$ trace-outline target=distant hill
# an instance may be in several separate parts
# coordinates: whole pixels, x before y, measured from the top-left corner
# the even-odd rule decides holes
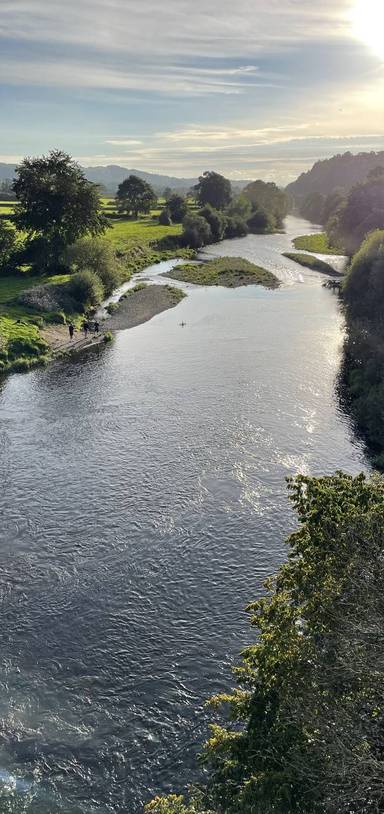
[[[378,166],[384,166],[384,151],[377,152],[361,153],[354,155],[349,152],[337,155],[329,159],[317,161],[311,170],[301,174],[297,180],[286,187],[286,191],[298,202],[302,201],[309,194],[318,193],[326,196],[336,189],[347,191],[357,183],[364,181],[370,171]]]
[[[161,192],[167,187],[182,192],[186,193],[191,187],[197,183],[197,178],[180,178],[152,173],[139,170],[126,168],[118,165],[88,167],[84,168],[87,178],[94,183],[102,185],[109,193],[114,194],[117,190],[118,185],[131,174],[133,174],[145,180],[152,185],[156,192]],[[7,179],[12,179],[17,165],[13,164],[0,163],[0,182]],[[250,182],[246,180],[242,181],[232,181],[232,186],[235,191],[239,191]]]

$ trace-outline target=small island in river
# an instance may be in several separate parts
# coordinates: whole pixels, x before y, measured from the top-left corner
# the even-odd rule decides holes
[[[123,330],[134,327],[151,319],[158,314],[177,305],[186,295],[179,289],[169,285],[154,285],[144,286],[139,284],[137,287],[127,291],[116,305],[116,310],[114,310],[110,318],[105,321],[104,326],[113,331],[119,330]]]
[[[343,273],[338,271],[328,263],[321,259],[312,255],[304,253],[284,252],[283,256],[297,263],[302,266],[321,273],[336,277],[342,277]]]
[[[239,287],[249,285],[262,285],[268,288],[277,288],[280,284],[278,279],[273,273],[242,258],[236,257],[220,257],[207,261],[180,265],[163,275],[173,279],[198,285],[209,286]]]

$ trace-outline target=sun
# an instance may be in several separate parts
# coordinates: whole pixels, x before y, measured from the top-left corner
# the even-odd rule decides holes
[[[358,38],[371,48],[374,53],[384,60],[384,0],[355,0],[355,4],[352,10],[352,22],[354,33]]]

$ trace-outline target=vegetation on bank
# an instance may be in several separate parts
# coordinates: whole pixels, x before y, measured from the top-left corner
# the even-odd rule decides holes
[[[151,186],[141,178],[131,175],[121,183],[115,199],[100,196],[99,188],[87,180],[81,168],[68,154],[55,150],[46,156],[25,159],[16,170],[16,177],[10,188],[10,198],[0,212],[0,313],[20,326],[34,323],[36,330],[48,323],[78,322],[83,314],[91,316],[101,301],[133,274],[152,264],[175,256],[192,259],[197,248],[224,239],[244,236],[250,231],[272,231],[280,227],[287,210],[287,197],[275,184],[258,181],[248,185],[243,194],[233,197],[230,180],[214,172],[205,172],[187,197],[168,191],[164,199],[158,200]],[[0,325],[0,346],[5,360],[12,358],[7,349],[8,340]],[[268,273],[258,269],[258,282],[271,286],[277,284]],[[228,277],[225,285],[244,284],[244,273],[236,282]],[[36,364],[34,348],[30,362]],[[8,360],[1,369],[11,369]],[[44,347],[41,356],[47,355]]]
[[[341,393],[344,402],[354,418],[358,429],[365,439],[372,454],[377,467],[384,471],[384,352],[383,329],[384,287],[384,230],[377,230],[366,239],[352,260],[346,278],[343,293],[345,309],[347,332],[341,378]]]
[[[363,161],[361,167],[365,166],[370,168],[366,176],[361,177],[358,183],[350,184],[346,190],[334,187],[326,196],[319,191],[313,190],[306,197],[296,199],[296,205],[303,216],[316,223],[324,224],[329,246],[338,249],[340,253],[352,256],[358,249],[362,242],[369,233],[376,229],[384,229],[384,153],[374,154],[368,155],[369,161]],[[296,247],[303,248],[302,239],[299,237],[300,245],[296,242]],[[372,161],[377,162],[372,167]],[[361,157],[355,156],[357,160]]]
[[[288,252],[284,252],[283,256],[309,269],[334,276],[340,276],[340,274],[329,264],[319,258],[309,254]]]
[[[187,799],[177,794],[153,800],[146,808],[147,814],[333,814],[357,814],[381,811],[384,794],[384,761],[382,747],[382,690],[384,663],[380,637],[384,619],[382,598],[384,586],[383,552],[384,544],[384,485],[381,478],[351,477],[340,472],[333,476],[317,478],[302,476],[288,480],[290,497],[299,519],[298,529],[288,538],[288,560],[266,584],[266,596],[248,607],[257,640],[243,652],[241,661],[234,671],[238,688],[211,698],[211,709],[219,711],[201,758],[206,773],[200,786],[191,790]]]
[[[296,249],[320,254],[333,255],[343,255],[343,252],[337,247],[330,244],[328,236],[325,231],[309,235],[299,236],[293,239],[293,244]]]
[[[275,288],[279,287],[279,281],[273,273],[244,259],[235,257],[219,257],[206,262],[182,265],[163,275],[181,281],[206,286],[213,286],[236,287],[248,285],[262,285],[269,288]]]

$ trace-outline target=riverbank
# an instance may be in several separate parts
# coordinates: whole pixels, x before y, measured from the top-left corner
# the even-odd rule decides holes
[[[273,273],[242,258],[236,257],[221,257],[201,263],[180,265],[163,275],[172,279],[204,286],[222,286],[230,288],[251,285],[260,285],[273,289],[279,286],[279,281]]]

